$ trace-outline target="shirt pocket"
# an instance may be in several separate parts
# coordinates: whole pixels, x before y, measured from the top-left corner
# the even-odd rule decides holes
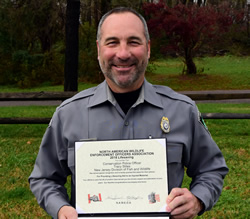
[[[168,163],[182,163],[183,146],[183,145],[178,143],[174,143],[168,142],[167,145],[167,153],[168,153],[167,155]]]
[[[68,158],[67,162],[68,166],[70,169],[73,175],[74,175],[75,169],[75,149],[74,147],[72,148],[68,148]]]
[[[184,173],[184,167],[182,162],[183,150],[183,145],[179,143],[174,143],[168,142],[167,145],[167,153],[168,173],[168,178],[169,188],[169,192],[173,189],[171,188],[180,187],[181,187],[183,179]]]

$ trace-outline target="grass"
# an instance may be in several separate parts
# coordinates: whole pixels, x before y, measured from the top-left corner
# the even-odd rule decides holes
[[[33,195],[31,194],[28,183],[27,178],[31,172],[38,150],[41,138],[47,126],[48,125],[0,125],[0,152],[1,156],[0,167],[0,178],[1,184],[0,191],[1,195],[0,202],[0,218],[43,218],[48,217],[45,212],[43,212],[37,204]]]
[[[21,88],[23,89],[16,87],[18,86],[12,85],[13,86],[7,85],[1,85],[0,88],[0,92],[42,92],[40,91],[49,92],[57,92],[62,91],[64,90],[63,85],[60,85],[52,86],[46,83],[40,86],[29,88]],[[78,87],[79,92],[81,90],[82,90],[95,86],[96,84],[87,83],[79,82]]]
[[[1,194],[0,203],[0,218],[51,218],[38,205],[33,195],[30,191],[27,179],[31,172],[34,164],[42,137],[48,125],[0,125],[0,151],[1,155],[0,168],[0,177],[1,185],[0,190]],[[249,138],[250,130],[250,120],[207,120],[206,123],[214,139],[222,150],[230,170],[228,175],[225,180],[224,188],[221,196],[215,207],[210,211],[205,213],[201,218],[249,218],[249,193],[249,177],[248,172],[249,166],[249,148],[250,142]],[[0,113],[2,117],[28,117],[32,116],[37,117],[51,117],[55,109],[55,106],[42,107],[40,106],[23,106],[19,107],[0,107]],[[250,113],[249,104],[219,104],[197,104],[201,112],[221,112],[244,113]],[[190,180],[185,178],[185,187]]]
[[[223,192],[218,202],[213,211],[207,212],[204,216],[204,218],[249,218],[250,214],[249,209],[250,200],[249,189],[249,176],[248,172],[250,165],[249,158],[250,160],[249,147],[250,143],[249,139],[250,127],[250,120],[231,120],[227,121],[223,120],[214,120],[212,121],[208,120],[207,124],[214,139],[220,147],[226,160],[228,166],[230,170],[229,174],[225,179]]]
[[[250,113],[250,109],[249,104],[245,103],[239,104],[221,103],[199,103],[198,105],[197,103],[199,110],[203,113],[240,113],[244,114],[245,113]]]
[[[5,118],[8,117],[16,118],[17,117],[36,117],[41,118],[52,117],[53,114],[56,108],[56,106],[20,106],[16,107],[12,106],[14,107],[0,107],[0,113],[1,117]]]
[[[237,89],[241,90],[246,89],[250,89],[250,56],[245,57],[225,56],[215,57],[196,58],[195,61],[199,73],[196,75],[185,75],[181,74],[183,67],[183,62],[179,59],[171,59],[156,61],[151,64],[151,69],[153,69],[153,73],[149,73],[146,75],[149,81],[156,84],[160,84],[169,86],[173,89],[177,91],[190,90],[224,90]]]

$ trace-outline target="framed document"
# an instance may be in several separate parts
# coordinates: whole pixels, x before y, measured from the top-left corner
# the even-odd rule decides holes
[[[114,140],[108,141],[84,141],[75,143],[75,173],[76,207],[79,217],[111,217],[133,217],[154,216],[168,218],[170,214],[165,211],[168,192],[167,158],[166,139],[161,138],[159,139]]]

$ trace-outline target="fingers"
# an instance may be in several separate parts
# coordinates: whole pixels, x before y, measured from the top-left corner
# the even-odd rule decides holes
[[[188,190],[184,188],[174,188],[174,190],[173,188],[167,198],[167,211],[170,212],[171,212],[173,208],[174,209],[180,205],[183,205],[185,203],[185,199],[181,196],[184,196],[185,193],[189,191]]]
[[[167,205],[166,210],[167,212],[171,212],[171,216],[175,219],[182,218],[182,219],[187,218],[192,218],[196,216],[199,212],[201,210],[201,206],[200,202],[188,189],[184,188],[174,188],[170,193],[167,199]]]
[[[59,210],[58,214],[58,218],[61,219],[77,219],[78,217],[78,215],[76,211],[73,207],[69,206],[64,206]]]

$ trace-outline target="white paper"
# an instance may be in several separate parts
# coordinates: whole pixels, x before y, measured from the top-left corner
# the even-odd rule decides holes
[[[165,212],[165,206],[168,193],[166,139],[143,139],[141,140],[128,140],[96,141],[76,142],[75,152],[76,198],[76,209],[79,214],[100,213],[122,213],[145,212]]]

